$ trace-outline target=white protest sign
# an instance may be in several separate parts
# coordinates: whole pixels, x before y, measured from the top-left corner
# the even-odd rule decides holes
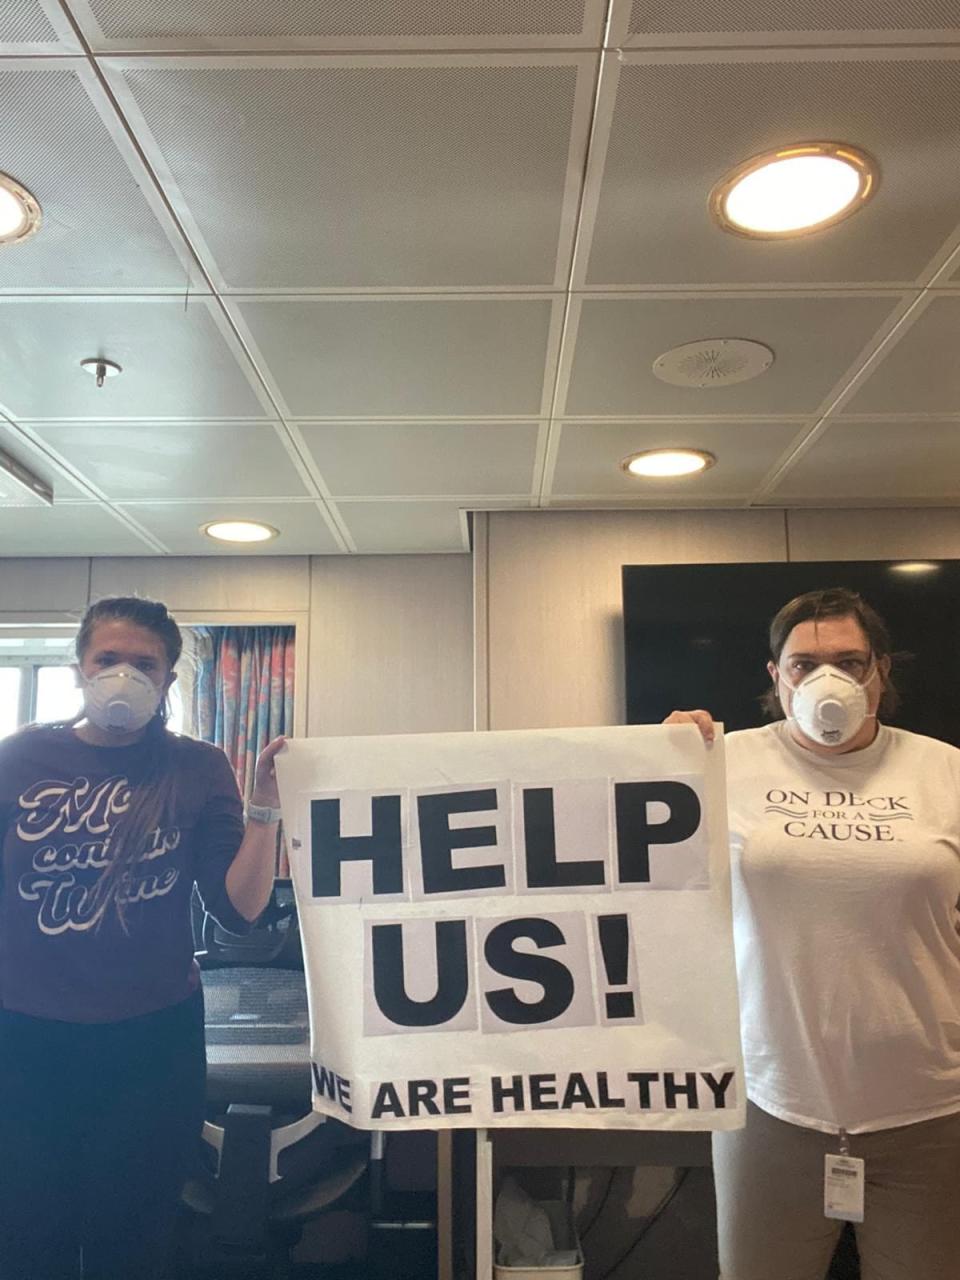
[[[531,1126],[729,1130],[743,1124],[744,1096],[731,920],[722,739],[708,749],[692,726],[640,727],[293,740],[278,758],[278,775],[301,926],[311,1015],[314,1106],[360,1128]]]

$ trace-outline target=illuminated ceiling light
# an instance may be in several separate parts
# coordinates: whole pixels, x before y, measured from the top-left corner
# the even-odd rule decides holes
[[[709,202],[712,215],[724,230],[747,237],[774,239],[805,235],[833,225],[857,212],[876,191],[879,180],[878,166],[866,153],[845,144],[818,142],[798,144],[755,157],[738,166],[713,189]]]
[[[207,523],[201,527],[201,532],[216,540],[235,543],[252,543],[268,541],[278,536],[279,530],[262,522],[235,520],[222,520]]]
[[[901,562],[890,565],[891,570],[900,573],[912,575],[917,575],[939,571],[941,565],[931,562],[914,561],[912,562]]]
[[[0,172],[0,245],[21,242],[29,238],[39,229],[42,219],[42,212],[38,201],[27,189],[7,174]]]
[[[708,469],[716,463],[715,455],[705,451],[686,448],[660,449],[643,451],[629,456],[621,462],[621,468],[632,475],[649,478],[662,478],[689,475]]]

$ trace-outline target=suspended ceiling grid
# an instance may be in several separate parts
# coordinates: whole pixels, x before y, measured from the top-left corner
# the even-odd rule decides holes
[[[0,491],[0,555],[237,554],[200,534],[200,524],[222,516],[258,518],[281,529],[278,540],[240,554],[464,551],[471,509],[957,505],[960,491],[960,193],[960,0],[793,0],[792,4],[675,0],[317,3],[313,0],[6,0],[0,8],[0,166],[31,188],[44,206],[44,228],[29,242],[0,250],[0,446],[54,486],[54,507],[20,506]],[[879,195],[849,223],[799,241],[753,242],[723,234],[707,215],[708,191],[732,165],[769,147],[807,138],[842,139],[871,151],[882,167]],[[725,336],[756,339],[775,350],[773,367],[755,381],[704,390],[672,387],[653,377],[653,359],[676,344]],[[718,464],[695,479],[637,483],[618,469],[625,454],[668,444],[711,450]],[[98,390],[78,361],[100,354],[125,370]]]

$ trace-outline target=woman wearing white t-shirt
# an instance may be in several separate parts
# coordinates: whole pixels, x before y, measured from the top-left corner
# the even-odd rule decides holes
[[[841,1223],[824,1212],[827,1198],[838,1215],[856,1221],[863,1280],[958,1280],[960,1265],[960,964],[960,750],[936,740],[883,725],[877,718],[895,707],[889,636],[881,617],[855,593],[840,588],[804,594],[784,606],[771,623],[770,708],[783,718],[762,728],[732,733],[726,738],[735,932],[748,1102],[747,1129],[713,1136],[722,1280],[824,1280]],[[667,723],[695,722],[709,742],[715,733],[708,711],[674,711]]]

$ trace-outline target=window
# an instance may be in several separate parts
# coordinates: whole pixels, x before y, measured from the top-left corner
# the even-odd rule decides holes
[[[82,705],[82,695],[77,687],[73,669],[75,628],[48,627],[44,628],[0,628],[0,739],[28,723],[70,720],[78,714]],[[170,709],[169,727],[177,731],[183,729],[183,709],[179,689],[175,682],[168,696]]]
[[[44,665],[35,668],[36,692],[34,712],[32,719],[43,722],[69,719],[78,713],[82,699],[76,684],[75,674],[71,666],[61,665],[56,666]]]
[[[18,719],[20,696],[21,673],[19,669],[14,667],[0,667],[0,738],[7,736],[18,727]]]
[[[35,628],[0,628],[0,736],[5,736],[33,720],[56,720],[72,718],[80,708],[80,693],[76,687],[71,668],[75,628],[39,627]]]

